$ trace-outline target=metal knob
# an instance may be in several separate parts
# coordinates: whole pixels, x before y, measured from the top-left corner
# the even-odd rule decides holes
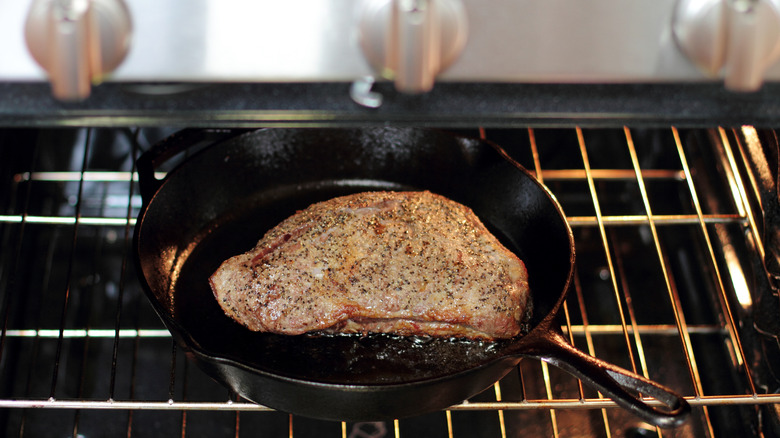
[[[410,93],[419,93],[429,91],[433,86],[435,77],[457,59],[465,43],[467,34],[467,20],[464,6],[460,0],[368,0],[360,21],[360,42],[364,54],[375,70],[384,77],[393,80],[398,91]]]
[[[673,27],[673,33],[679,47],[700,69],[712,76],[722,74],[727,88],[737,91],[755,91],[761,87],[766,70],[780,58],[780,0],[680,0],[677,4]]]
[[[97,83],[120,64],[128,52],[132,28],[129,11],[122,0],[34,0],[28,15],[25,30],[25,37],[28,48],[34,59],[47,71],[54,96],[62,100],[80,100],[89,96],[92,83]]]

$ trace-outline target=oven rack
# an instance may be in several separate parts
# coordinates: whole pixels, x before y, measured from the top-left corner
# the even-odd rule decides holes
[[[188,369],[182,354],[171,341],[170,335],[140,302],[131,313],[121,297],[138,291],[129,251],[132,229],[140,205],[133,168],[125,171],[92,170],[88,166],[92,135],[85,131],[81,169],[26,171],[13,174],[7,214],[0,215],[4,247],[1,276],[3,329],[0,333],[0,380],[7,379],[15,359],[10,353],[24,352],[31,360],[29,371],[13,371],[27,380],[24,385],[5,384],[0,401],[11,428],[19,424],[20,437],[41,412],[64,411],[75,413],[69,420],[75,437],[85,411],[119,411],[126,415],[128,437],[133,426],[133,413],[147,411],[176,412],[182,436],[196,412],[225,412],[235,416],[235,436],[239,435],[241,413],[273,413],[270,408],[243,400],[226,390],[202,396],[186,380],[205,385],[197,370]],[[572,200],[576,214],[567,216],[578,242],[586,239],[599,246],[604,262],[598,277],[612,289],[618,314],[610,323],[593,319],[585,296],[590,290],[580,269],[564,310],[563,333],[588,353],[602,357],[601,344],[622,344],[622,365],[670,386],[662,374],[656,374],[646,350],[648,344],[676,345],[681,363],[674,364],[684,379],[672,388],[682,393],[694,408],[692,419],[679,431],[678,436],[718,436],[719,422],[711,410],[723,407],[719,414],[740,408],[751,414],[762,405],[780,404],[780,394],[763,393],[743,344],[736,296],[746,275],[720,251],[728,242],[726,227],[744,232],[755,251],[763,254],[756,216],[751,210],[750,195],[739,161],[741,144],[757,137],[753,127],[713,130],[707,133],[725,175],[729,198],[725,204],[705,199],[710,189],[697,186],[684,138],[674,127],[665,135],[674,142],[669,147],[678,154],[679,169],[642,168],[632,129],[610,130],[622,137],[632,167],[611,168],[592,165],[598,158],[589,153],[588,130],[571,129],[583,168],[546,168],[544,146],[536,144],[541,130],[526,129],[521,144],[528,147],[525,163],[559,197],[568,213],[566,197],[556,190],[575,184],[586,188],[593,212],[589,215]],[[597,435],[645,429],[662,436],[665,432],[639,424],[597,393],[541,362],[523,360],[515,371],[481,395],[452,407],[440,415],[445,436],[464,436],[455,417],[467,411],[490,415],[501,437],[511,435],[518,426],[508,418],[515,413],[543,413],[542,435],[562,436],[567,427],[583,418],[601,428]],[[14,294],[22,293],[23,243],[31,228],[56,227],[68,236],[72,247],[60,261],[55,253],[48,260],[68,265],[63,284],[54,293],[62,298],[59,306],[38,317],[43,326],[16,324]],[[80,294],[89,288],[77,286],[76,247],[82,236],[96,233],[110,234],[121,253],[116,294],[120,296],[109,313],[96,323],[76,324],[70,315]],[[695,230],[713,278],[711,295],[717,314],[715,319],[699,323],[685,313],[661,230],[686,227]],[[656,323],[641,322],[629,286],[621,282],[627,276],[614,232],[622,228],[641,233],[656,253],[661,280],[667,289],[661,296],[673,310],[673,319]],[[738,382],[730,391],[712,391],[699,373],[702,362],[712,359],[697,354],[697,336],[722,340],[724,362],[716,366],[732,370]],[[156,344],[168,354],[152,362],[168,376],[162,391],[144,393],[135,387],[143,380],[145,361],[127,365],[123,357],[138,359],[145,344]],[[692,203],[686,211],[654,213],[655,202],[647,187],[665,183],[685,189]],[[33,207],[34,184],[59,186],[74,192],[62,214],[44,214]],[[632,185],[639,191],[644,213],[608,211],[604,184]],[[111,359],[97,372],[88,351],[90,343],[107,345]],[[85,184],[92,182],[111,188],[95,195],[117,208],[90,207]],[[394,436],[405,436],[407,419],[393,421]],[[75,342],[83,344],[81,359],[67,354]],[[135,157],[144,147],[136,132],[131,156]],[[346,437],[351,425],[342,422],[333,434]],[[91,383],[91,373],[109,377],[101,386]],[[300,420],[289,415],[289,437]],[[478,134],[490,139],[490,131],[480,129]],[[119,186],[125,186],[118,194],[109,192]],[[39,385],[30,382],[39,378],[47,380]],[[130,384],[127,390],[118,389],[119,384]],[[89,386],[100,387],[90,394]]]

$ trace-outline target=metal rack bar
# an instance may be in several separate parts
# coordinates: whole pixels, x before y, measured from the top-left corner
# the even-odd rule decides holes
[[[49,245],[45,260],[46,267],[42,281],[42,285],[48,285],[52,266],[54,259],[54,249],[53,245]],[[38,360],[40,349],[40,343],[38,338],[33,340],[31,356],[29,362],[31,367],[38,362]],[[26,397],[29,397],[32,391],[33,381],[33,373],[28,373],[25,385],[25,391]],[[27,411],[24,411],[21,420],[19,436],[23,436],[27,419]],[[34,326],[36,327],[40,326],[41,313],[36,313],[35,317]]]
[[[646,186],[640,170],[639,161],[631,133],[628,128],[623,128],[632,164],[635,170],[638,186],[640,191],[653,241],[670,301],[672,306],[683,349],[686,353],[686,364],[694,383],[694,391],[697,396],[702,394],[702,388],[701,379],[696,362],[689,333],[687,329],[687,324],[677,295],[670,279],[670,270],[666,261],[648,195]],[[705,406],[703,411],[710,437],[714,435],[712,431],[712,422],[708,411]],[[686,177],[690,177],[690,171],[683,161],[683,166]],[[688,182],[692,185],[692,179],[687,178]]]
[[[139,347],[139,343],[140,337],[136,337],[133,343],[133,349],[131,365],[130,388],[130,393],[129,395],[131,399],[135,398],[137,371],[137,362]],[[133,415],[134,411],[130,410],[128,413],[126,435],[129,438],[132,432],[133,419],[134,419]],[[112,362],[112,373],[116,373],[116,364]],[[138,322],[136,319],[135,323],[135,327],[138,327]],[[108,401],[113,402],[114,401],[113,396]]]
[[[506,430],[506,424],[503,410],[498,410],[497,413],[498,415],[499,427],[502,438],[506,438],[507,435]],[[496,402],[502,402],[502,397],[501,386],[500,381],[496,381],[493,386]],[[479,135],[482,140],[486,140],[486,133],[483,127],[479,127]],[[398,420],[396,420],[396,436],[398,436]]]
[[[17,182],[35,181],[44,182],[64,182],[68,181],[77,182],[82,178],[82,172],[66,171],[57,172],[47,171],[40,172],[26,172],[16,175]],[[115,182],[132,181],[138,181],[138,175],[131,172],[113,171],[84,171],[83,176],[84,181]],[[537,169],[537,179],[540,175],[549,181],[581,180],[586,177],[585,171],[581,169]],[[591,175],[596,180],[635,180],[635,171],[624,169],[591,169]],[[676,170],[658,169],[642,169],[642,175],[644,179],[669,179],[681,181],[686,177],[682,172]],[[160,180],[166,176],[167,172],[155,172],[155,177]],[[533,129],[529,128],[530,135],[533,135]]]
[[[188,398],[188,394],[187,390],[188,386],[186,383],[188,379],[189,375],[189,361],[185,360],[183,364],[183,375],[182,379],[184,382],[181,399],[185,401],[185,403]],[[187,416],[188,412],[188,410],[181,411],[181,436],[184,437],[186,436],[187,424]],[[290,424],[289,425],[290,435],[292,435],[292,416],[290,416],[289,419]],[[174,384],[174,380],[173,375],[171,381],[172,389]],[[173,399],[173,396],[170,397]]]
[[[119,345],[122,331],[121,328],[121,323],[123,311],[123,302],[125,295],[127,277],[128,259],[131,252],[131,237],[132,233],[131,222],[133,210],[132,201],[128,203],[126,214],[126,222],[123,239],[124,243],[124,250],[122,260],[117,303],[115,314],[115,318],[113,342],[111,360],[111,369],[109,387],[109,399],[114,399],[116,387],[116,373]],[[131,171],[127,177],[126,181],[129,181],[128,188],[128,199],[133,200],[134,189],[135,163],[137,159],[138,151],[138,135],[139,131],[137,128],[133,136],[132,147],[132,166]]]
[[[108,410],[112,409],[133,410],[180,411],[184,410],[219,411],[274,411],[274,409],[262,405],[249,402],[235,402],[231,400],[212,402],[198,402],[154,400],[107,400],[28,399],[16,399],[12,400],[0,400],[0,408],[84,409],[93,409]],[[519,402],[512,401],[496,402],[464,402],[447,408],[452,411],[472,411],[558,409],[586,409],[619,408],[617,404],[611,400],[602,398],[560,398],[551,400],[545,399],[530,399]],[[768,404],[780,404],[780,394],[758,394],[737,394],[704,396],[684,396],[685,400],[694,407],[709,406],[726,406]],[[644,397],[643,400],[650,406],[664,406],[653,398]]]
[[[679,215],[658,215],[654,216],[654,223],[657,225],[694,225],[702,221],[706,224],[729,223],[744,223],[746,219],[744,216],[732,214],[708,214],[701,217],[694,215],[683,214]],[[605,226],[627,226],[648,225],[648,220],[646,215],[620,215],[618,216],[602,215],[601,218],[594,216],[571,216],[566,219],[572,227],[594,226],[598,225],[599,221]]]
[[[761,150],[762,146],[755,128],[751,126],[742,126],[740,130],[744,139],[744,144],[735,128],[733,131],[737,144],[737,148],[743,161],[747,161],[745,148]],[[740,205],[745,211],[749,226],[754,236],[758,237],[762,235],[752,211],[749,207],[748,202],[744,188],[740,193],[744,205]],[[757,238],[755,241],[755,246],[758,252],[759,257],[764,261],[766,254],[763,239]],[[755,188],[759,185],[755,180],[755,176],[748,172],[748,177]],[[757,201],[761,202],[760,197]]]
[[[58,339],[55,356],[55,360],[52,374],[50,395],[51,399],[55,397],[59,374],[60,359],[62,354],[63,340],[62,334],[65,328],[67,310],[70,299],[72,273],[75,257],[76,245],[78,237],[78,220],[81,214],[82,200],[84,182],[82,178],[79,181],[74,226],[72,231],[70,257],[69,256],[66,278],[67,283],[65,288],[60,316],[59,329],[60,335]],[[90,131],[88,129],[84,150],[82,165],[82,170],[86,169],[87,165],[89,146]]]
[[[20,223],[24,220],[28,224],[62,225],[115,226],[135,226],[137,218],[89,217],[27,215],[23,219],[22,215],[0,215],[0,223]],[[707,224],[726,223],[742,223],[746,220],[743,216],[732,214],[705,214],[701,219],[694,215],[659,215],[655,217],[656,224],[667,225],[680,225],[695,224],[702,220]],[[603,215],[600,219],[605,226],[633,226],[647,224],[646,216],[634,215],[621,215],[617,216]],[[594,226],[598,224],[599,219],[594,216],[571,216],[567,219],[572,227]]]
[[[540,366],[541,366],[547,400],[554,400],[552,392],[552,386],[549,371],[549,365],[545,362],[541,362]],[[553,407],[550,411],[550,418],[554,437],[559,437],[559,429],[556,411]],[[526,402],[528,401],[525,397],[522,401]]]
[[[542,169],[539,152],[533,128],[528,128],[529,145],[531,150],[534,166],[535,175],[541,184],[544,184],[545,173]],[[546,395],[548,400],[553,400],[552,387],[550,380],[548,364],[542,360],[540,364],[542,371]],[[559,430],[557,416],[555,409],[549,409],[550,419],[553,431],[554,438],[559,438]],[[570,339],[572,343],[571,333],[572,333],[567,300],[563,302],[563,308],[566,321],[567,333],[569,333]],[[578,382],[580,398],[584,398],[584,394],[581,381]],[[524,386],[523,388],[523,401],[527,400]],[[519,366],[517,371],[520,372]]]
[[[27,224],[60,225],[78,225],[101,226],[133,226],[137,223],[135,218],[128,219],[124,218],[98,217],[53,216],[46,216],[30,215],[23,217],[20,215],[0,215],[0,222],[13,223],[22,223],[23,219]]]
[[[755,386],[750,368],[747,362],[741,340],[738,333],[738,328],[724,284],[721,272],[717,265],[717,259],[715,255],[713,247],[707,235],[708,246],[711,262],[715,270],[719,290],[724,313],[726,317],[727,325],[735,354],[743,368],[749,389],[753,393],[757,392]],[[734,154],[725,130],[719,127],[718,132],[723,143],[723,149],[733,174],[735,177],[730,181],[736,189],[731,191],[736,195],[734,200],[737,205],[746,205],[744,210],[749,223],[755,223],[753,218],[751,209],[746,207],[748,204],[746,191],[741,178],[740,173],[736,164]],[[738,193],[739,197],[735,198]]]
[[[619,254],[615,259],[616,263],[617,273],[620,280],[620,284],[626,303],[630,324],[627,328],[628,332],[632,335],[637,349],[642,375],[646,378],[650,378],[648,370],[647,361],[641,338],[642,332],[639,327],[630,291],[630,286],[627,281],[623,259]],[[616,236],[610,235],[612,241],[616,240]],[[677,334],[676,329],[673,334]]]
[[[725,289],[722,276],[719,268],[711,239],[705,223],[701,220],[700,225],[701,233],[705,241],[710,259],[711,266],[714,271],[723,310],[727,319],[726,327],[737,357],[743,367],[750,392],[755,394],[756,392],[750,370],[744,358],[744,354],[734,318]],[[678,131],[673,127],[674,139],[689,182],[689,190],[698,216],[702,217],[702,211],[697,192],[690,174],[690,169],[687,163]],[[731,190],[735,197],[735,205],[745,205],[744,189],[737,180],[732,180],[732,187],[737,186],[737,190]],[[730,151],[723,128],[719,129],[725,152],[729,155]],[[731,171],[737,171],[732,156],[729,161]],[[747,214],[748,209],[742,210]],[[682,333],[687,337],[687,332]]]
[[[630,341],[628,332],[623,304],[619,294],[619,286],[616,279],[616,274],[604,223],[601,217],[601,209],[598,196],[593,178],[591,174],[591,169],[582,129],[578,127],[576,130],[577,138],[587,177],[587,181],[595,212],[599,231],[604,249],[604,255],[606,259],[616,303],[628,353],[632,371],[636,372],[636,363]]]
[[[118,338],[122,339],[135,338],[171,338],[170,332],[163,329],[120,329],[118,333],[115,329],[66,329],[61,333],[64,338]],[[565,334],[575,336],[583,336],[587,332],[591,334],[605,335],[623,334],[622,327],[618,325],[608,324],[589,325],[587,329],[582,325],[573,324],[560,327]],[[636,332],[641,334],[654,335],[676,336],[680,333],[674,325],[666,324],[634,324],[627,326],[628,333],[632,335]],[[56,338],[60,336],[60,331],[53,329],[10,329],[6,331],[7,338]],[[688,332],[692,334],[723,334],[727,331],[722,327],[717,325],[688,325]]]
[[[579,305],[579,309],[582,319],[588,354],[595,356],[595,349],[592,335],[589,330],[590,325],[586,309],[584,303],[585,301],[583,295],[581,284],[577,277],[575,280],[575,291]],[[609,437],[610,431],[609,422],[606,409],[602,407],[601,412],[602,419],[604,426],[605,432]],[[578,383],[581,399],[585,399],[582,383],[578,378]],[[604,398],[600,391],[597,396],[600,400]],[[570,325],[567,320],[567,327],[570,327]]]

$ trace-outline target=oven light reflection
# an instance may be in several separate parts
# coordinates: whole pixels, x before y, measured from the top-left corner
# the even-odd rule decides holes
[[[738,301],[743,308],[748,308],[752,306],[752,300],[745,276],[737,254],[732,245],[726,243],[723,248],[724,257],[727,265],[733,288]]]
[[[94,338],[113,338],[118,335],[114,329],[67,329],[62,332],[62,338],[83,338],[87,337]],[[39,330],[29,329],[11,329],[6,331],[6,336],[11,337],[32,338],[30,337],[51,338],[60,338],[60,331],[55,329],[43,329]],[[170,338],[170,333],[166,330],[148,330],[120,329],[118,336],[121,338],[133,338],[137,337],[146,338]]]

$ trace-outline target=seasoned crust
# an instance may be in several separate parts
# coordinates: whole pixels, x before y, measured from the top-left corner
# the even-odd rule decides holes
[[[469,208],[439,195],[426,192],[366,192],[335,198],[315,204],[291,216],[272,229],[249,252],[227,259],[209,279],[214,294],[226,314],[252,330],[288,334],[298,334],[317,331],[340,332],[384,332],[488,339],[513,337],[519,333],[529,298],[527,272],[523,263],[491,234]]]

